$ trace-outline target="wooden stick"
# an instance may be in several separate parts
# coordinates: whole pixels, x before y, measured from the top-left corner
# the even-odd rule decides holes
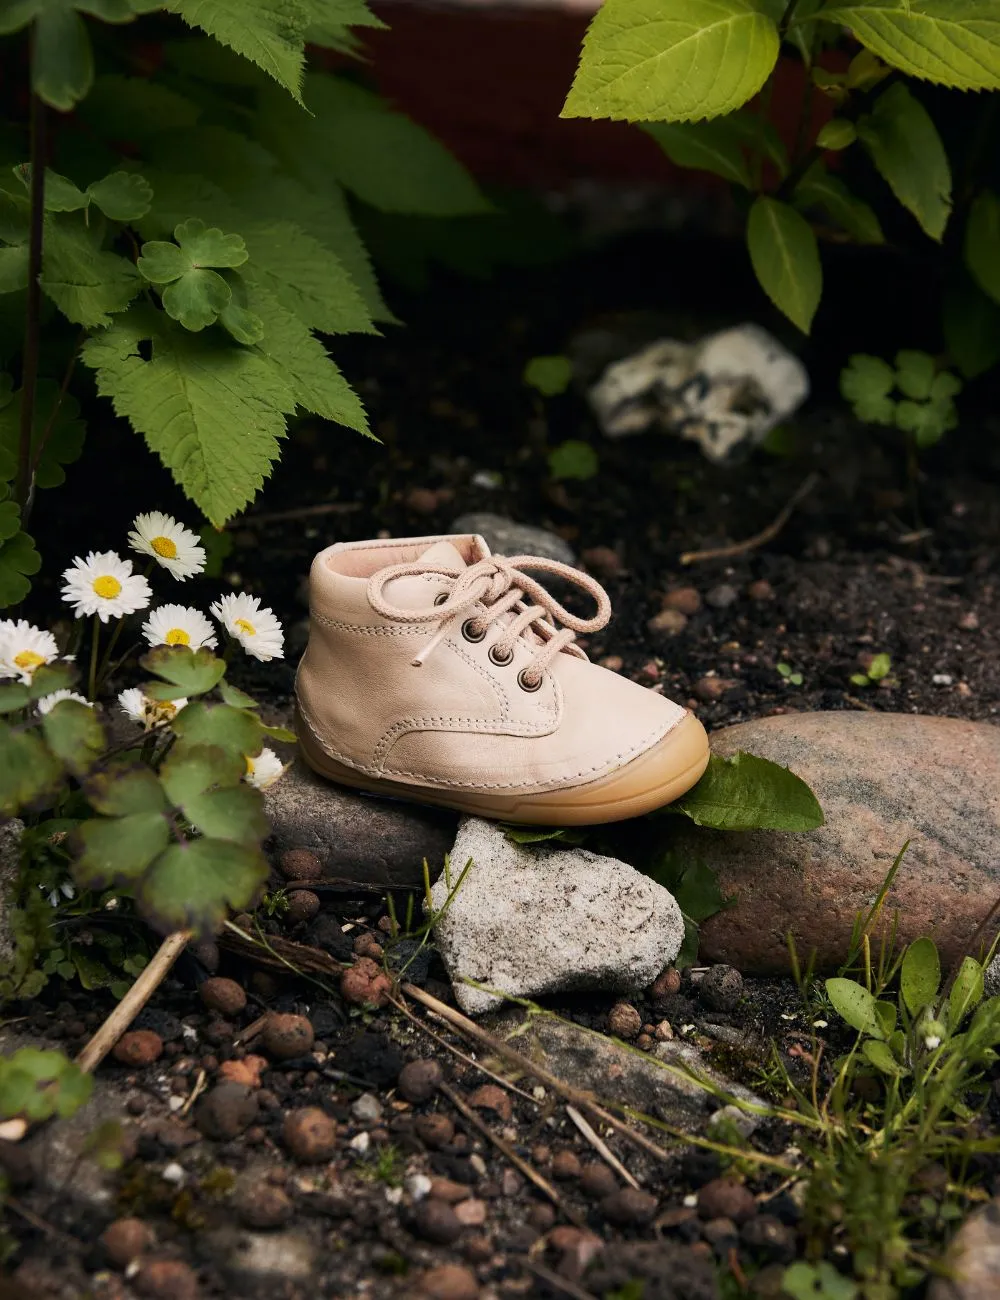
[[[439,1090],[469,1123],[485,1136],[518,1170],[546,1195],[559,1210],[578,1227],[585,1227],[582,1216],[567,1206],[555,1188],[527,1161],[517,1154],[507,1142],[492,1131],[467,1103],[448,1084],[440,1084]]]
[[[128,991],[76,1058],[76,1063],[86,1074],[94,1071],[145,1005],[164,979],[174,962],[194,935],[191,930],[179,930],[167,936],[156,953]]]
[[[697,551],[684,552],[678,559],[683,566],[702,561],[731,558],[756,549],[770,541],[779,534],[788,521],[795,508],[816,485],[819,481],[819,475],[813,471],[803,482],[771,524],[745,541],[724,546]]]
[[[639,1189],[639,1183],[610,1149],[580,1112],[573,1105],[567,1104],[565,1109],[571,1120],[583,1136],[614,1171],[633,1188]]]

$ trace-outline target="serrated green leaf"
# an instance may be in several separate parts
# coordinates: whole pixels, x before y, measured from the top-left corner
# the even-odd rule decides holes
[[[187,272],[164,288],[162,295],[162,302],[164,309],[170,317],[178,321],[189,331],[198,332],[214,323],[222,311],[230,304],[232,295],[229,285],[216,271],[205,269],[195,269]]]
[[[873,1039],[867,1039],[862,1045],[862,1051],[867,1060],[882,1073],[897,1077],[904,1077],[909,1071],[896,1059],[887,1043]]]
[[[166,699],[197,696],[212,690],[225,675],[225,662],[206,648],[195,651],[185,646],[157,646],[146,653],[140,661],[141,666],[176,688],[175,694],[152,697]],[[147,694],[152,694],[152,687],[143,687]]]
[[[788,170],[788,157],[787,150],[781,137],[772,123],[764,119],[756,109],[745,108],[728,115],[724,120],[728,128],[745,147],[756,153],[760,153],[774,165],[780,177],[784,178]]]
[[[40,279],[41,287],[70,321],[88,328],[110,325],[113,313],[123,311],[142,287],[142,280],[134,265],[125,258],[97,247],[90,233],[82,226],[47,217],[45,225],[43,264]]]
[[[94,73],[93,56],[88,32],[80,15],[67,5],[50,5],[39,13],[34,26],[31,62],[32,89],[45,103],[61,111],[69,111],[86,95],[93,81]]]
[[[253,285],[247,294],[250,306],[263,322],[263,337],[254,350],[273,365],[292,390],[296,404],[304,409],[353,429],[367,436],[371,436],[365,411],[361,401],[327,353],[323,345],[299,319],[266,290]]]
[[[87,195],[108,218],[122,222],[131,222],[142,218],[149,210],[153,197],[152,187],[140,174],[117,171],[88,186]]]
[[[295,410],[295,397],[284,379],[261,355],[221,338],[191,334],[143,311],[132,315],[124,325],[88,341],[82,352],[83,361],[97,370],[98,393],[111,398],[118,414],[128,418],[172,473],[175,480],[212,523],[220,527],[255,497],[278,454],[278,440],[285,434],[285,416]],[[154,340],[151,360],[140,355],[140,343],[147,338]]]
[[[822,810],[815,796],[806,783],[788,769],[761,757],[741,752],[728,759],[712,755],[705,773],[692,789],[668,807],[668,811],[689,817],[695,824],[716,829],[741,830],[763,829],[797,831],[814,829],[824,823]]]
[[[900,350],[895,357],[896,372],[895,381],[897,386],[907,397],[917,400],[926,400],[930,397],[935,375],[935,361],[928,353],[912,350]]]
[[[82,776],[93,767],[107,747],[104,731],[92,707],[73,700],[63,699],[43,716],[42,723],[45,739],[51,752],[76,776]]]
[[[875,999],[864,987],[852,980],[838,977],[825,980],[825,986],[828,997],[838,1015],[850,1026],[858,1031],[876,1038],[882,1037],[882,1028],[876,1009]]]
[[[306,38],[309,43],[341,50],[344,30],[356,26],[383,29],[387,25],[369,10],[364,0],[308,0],[309,17]]]
[[[73,396],[62,391],[61,386],[52,380],[43,379],[38,382],[32,433],[32,459],[38,458],[34,484],[41,489],[59,486],[65,481],[64,466],[77,461],[82,451],[86,427],[79,417],[79,404]],[[12,477],[12,469],[16,462],[20,433],[21,390],[17,390],[12,401],[0,408],[0,481]]]
[[[728,127],[728,117],[699,122],[658,122],[641,124],[641,128],[656,141],[675,165],[710,172],[747,189],[752,185],[748,162],[743,152],[741,140],[737,139]]]
[[[260,724],[255,715],[225,704],[209,705],[197,699],[176,715],[173,725],[175,731],[187,746],[217,746],[227,752],[241,757],[258,754],[263,746]]]
[[[123,123],[127,121],[129,139],[141,144],[151,136],[164,132],[178,131],[191,126],[197,121],[201,110],[194,102],[157,81],[141,77],[128,77],[116,74],[98,75],[90,93],[80,106],[79,113],[102,138],[116,139]]]
[[[43,743],[37,730],[15,730],[5,723],[0,723],[0,814],[11,818],[23,809],[38,805],[58,788],[62,777],[61,766]]]
[[[85,781],[85,791],[88,801],[95,811],[109,817],[122,817],[141,813],[166,812],[168,807],[165,793],[155,773],[149,768],[142,766],[114,767],[94,774]]]
[[[895,83],[880,95],[871,113],[858,120],[858,135],[875,165],[898,199],[914,216],[928,235],[940,242],[951,210],[951,173],[946,153],[936,128],[925,108],[903,84]]]
[[[918,78],[965,90],[1000,89],[1000,14],[992,0],[905,0],[866,0],[862,3],[839,3],[835,0],[822,10],[822,19],[850,28],[856,38],[888,64]]]
[[[18,604],[23,600],[30,590],[31,584],[28,579],[40,570],[41,558],[34,546],[33,540],[23,529],[0,545],[0,608]]]
[[[224,327],[239,343],[249,346],[260,343],[264,335],[264,323],[259,316],[231,300],[219,313],[219,321]]]
[[[948,280],[943,303],[942,326],[946,346],[951,358],[966,379],[973,379],[993,368],[1000,360],[1000,304],[982,292],[976,283],[965,272],[959,271]]]
[[[589,24],[578,70],[562,112],[563,117],[609,117],[613,119],[687,121],[721,116],[745,104],[761,88],[775,64],[779,46],[778,32],[772,20],[747,0],[679,0],[667,10],[655,0],[608,0]]]
[[[165,816],[159,812],[147,811],[120,817],[96,817],[80,823],[71,840],[76,856],[73,867],[74,878],[83,888],[101,888],[113,885],[135,885],[149,865],[167,845],[170,839],[169,825]]]
[[[239,752],[214,745],[195,743],[185,740],[184,744],[176,746],[160,769],[160,778],[164,791],[175,806],[186,809],[187,804],[215,787],[233,787],[238,785],[246,770],[245,760]]]
[[[933,1003],[936,998],[941,978],[940,961],[936,945],[930,938],[920,938],[909,945],[904,955],[900,977],[900,989],[904,1003],[911,1016],[915,1016]]]
[[[895,385],[896,377],[895,372],[889,364],[880,358],[864,354],[855,354],[841,373],[840,380],[840,394],[850,402],[857,417],[862,420],[887,425],[894,424],[896,404],[889,396]]]
[[[304,60],[304,35],[308,17],[307,8],[296,0],[165,0],[164,7],[177,14],[190,26],[197,27],[249,60],[283,86],[300,103]]]
[[[268,867],[259,850],[227,840],[202,838],[182,844],[174,844],[158,857],[140,883],[135,895],[138,905],[153,924],[164,931],[191,928],[203,933],[214,932],[222,923],[229,909],[239,909],[246,906],[267,877]]]
[[[822,273],[816,237],[809,223],[791,206],[771,197],[759,196],[751,207],[747,227],[747,239],[752,264],[758,280],[773,303],[804,332],[808,333],[822,293]]]
[[[588,443],[578,440],[572,439],[563,442],[549,453],[547,460],[550,476],[556,480],[586,480],[594,477],[599,468],[599,459],[593,447]]]
[[[28,278],[29,249],[26,244],[13,247],[0,247],[0,295],[27,288]]]
[[[972,201],[965,231],[964,256],[966,265],[976,283],[994,302],[1000,303],[1000,197],[991,191],[985,189]]]
[[[793,198],[797,206],[805,210],[819,208],[838,225],[861,244],[884,244],[884,236],[877,217],[870,205],[855,197],[840,178],[832,175],[818,159],[806,172],[794,190]]]
[[[526,364],[522,375],[524,383],[546,397],[553,397],[565,392],[572,380],[573,368],[571,359],[562,355],[532,357]]]
[[[972,957],[964,957],[953,982],[949,995],[949,1028],[953,1031],[957,1030],[963,1019],[982,1000],[984,989],[984,981],[983,968]]]

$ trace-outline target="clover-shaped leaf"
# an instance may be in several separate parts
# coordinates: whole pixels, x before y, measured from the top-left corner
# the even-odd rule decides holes
[[[186,646],[170,646],[162,645],[151,650],[139,661],[144,668],[163,679],[163,683],[150,683],[143,687],[145,693],[154,699],[164,701],[201,695],[216,687],[225,674],[225,662],[205,648],[195,651]]]
[[[223,233],[221,229],[207,227],[200,219],[192,218],[174,227],[175,244],[165,241],[147,241],[137,262],[140,272],[151,283],[167,286],[161,293],[165,312],[195,333],[215,322],[231,303],[232,289],[215,268],[233,268],[245,263],[248,256],[244,241],[239,235]],[[237,329],[248,334],[253,333],[253,321],[244,321],[237,310],[233,320]]]
[[[268,866],[259,849],[228,840],[204,838],[169,846],[142,880],[135,896],[139,907],[161,930],[176,930],[189,927],[202,933],[214,932],[224,922],[228,909],[244,909],[267,877]]]
[[[935,366],[933,358],[925,352],[902,350],[896,355],[896,385],[906,397],[920,401],[927,400],[930,396],[935,374]]]
[[[24,808],[38,805],[54,793],[62,778],[61,766],[42,741],[36,730],[20,731],[0,722],[0,816],[14,816]]]
[[[262,728],[259,719],[247,710],[234,708],[225,704],[208,704],[199,700],[186,706],[175,718],[173,724],[174,730],[187,746],[206,745],[215,746],[239,757],[258,754],[263,746]]]
[[[255,845],[268,833],[268,824],[260,795],[255,789],[239,782],[245,768],[245,761],[234,753],[212,745],[181,745],[174,750],[161,770],[161,780],[172,802],[180,807],[190,824],[205,836]]]
[[[113,172],[82,190],[72,181],[51,169],[45,168],[44,207],[47,212],[69,212],[88,209],[92,202],[110,219],[123,222],[139,220],[148,213],[153,195],[152,186],[140,175],[123,171]],[[31,167],[27,162],[14,167],[14,173],[26,188],[30,187]]]
[[[856,354],[850,358],[849,364],[842,372],[840,378],[840,394],[850,402],[858,419],[874,423],[889,424],[894,423],[896,403],[889,396],[896,384],[896,375],[893,369],[881,358],[864,354]]]
[[[91,707],[74,700],[64,699],[56,704],[43,718],[43,730],[48,747],[74,775],[82,775],[95,765],[107,745],[104,730]]]
[[[28,578],[38,572],[41,566],[41,557],[35,548],[33,540],[25,531],[19,530],[0,544],[0,608],[19,603],[30,592],[31,584]]]
[[[247,309],[230,302],[219,314],[220,322],[237,341],[248,346],[258,344],[264,337],[264,324],[260,317]]]

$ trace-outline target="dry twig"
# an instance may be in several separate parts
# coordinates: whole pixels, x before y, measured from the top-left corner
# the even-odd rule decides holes
[[[616,1173],[633,1188],[638,1189],[640,1184],[610,1149],[580,1112],[571,1105],[567,1104],[566,1110],[571,1120],[585,1138],[612,1169]]]
[[[524,1260],[525,1266],[540,1279],[544,1281],[551,1287],[574,1300],[599,1300],[594,1294],[533,1260]]]
[[[702,561],[732,558],[759,548],[775,538],[785,526],[798,504],[812,491],[819,481],[819,475],[813,471],[806,478],[773,521],[763,530],[742,542],[724,546],[697,551],[684,552],[679,558],[680,564],[685,566]]]

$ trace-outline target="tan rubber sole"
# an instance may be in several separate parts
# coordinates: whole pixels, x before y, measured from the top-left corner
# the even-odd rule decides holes
[[[511,796],[444,790],[371,777],[331,758],[318,745],[310,729],[297,714],[296,723],[302,753],[308,765],[321,776],[357,790],[418,803],[445,807],[476,816],[516,823],[555,826],[602,824],[639,816],[673,802],[691,788],[704,773],[709,757],[708,737],[700,721],[690,713],[655,746],[610,775],[584,785],[547,792]]]

